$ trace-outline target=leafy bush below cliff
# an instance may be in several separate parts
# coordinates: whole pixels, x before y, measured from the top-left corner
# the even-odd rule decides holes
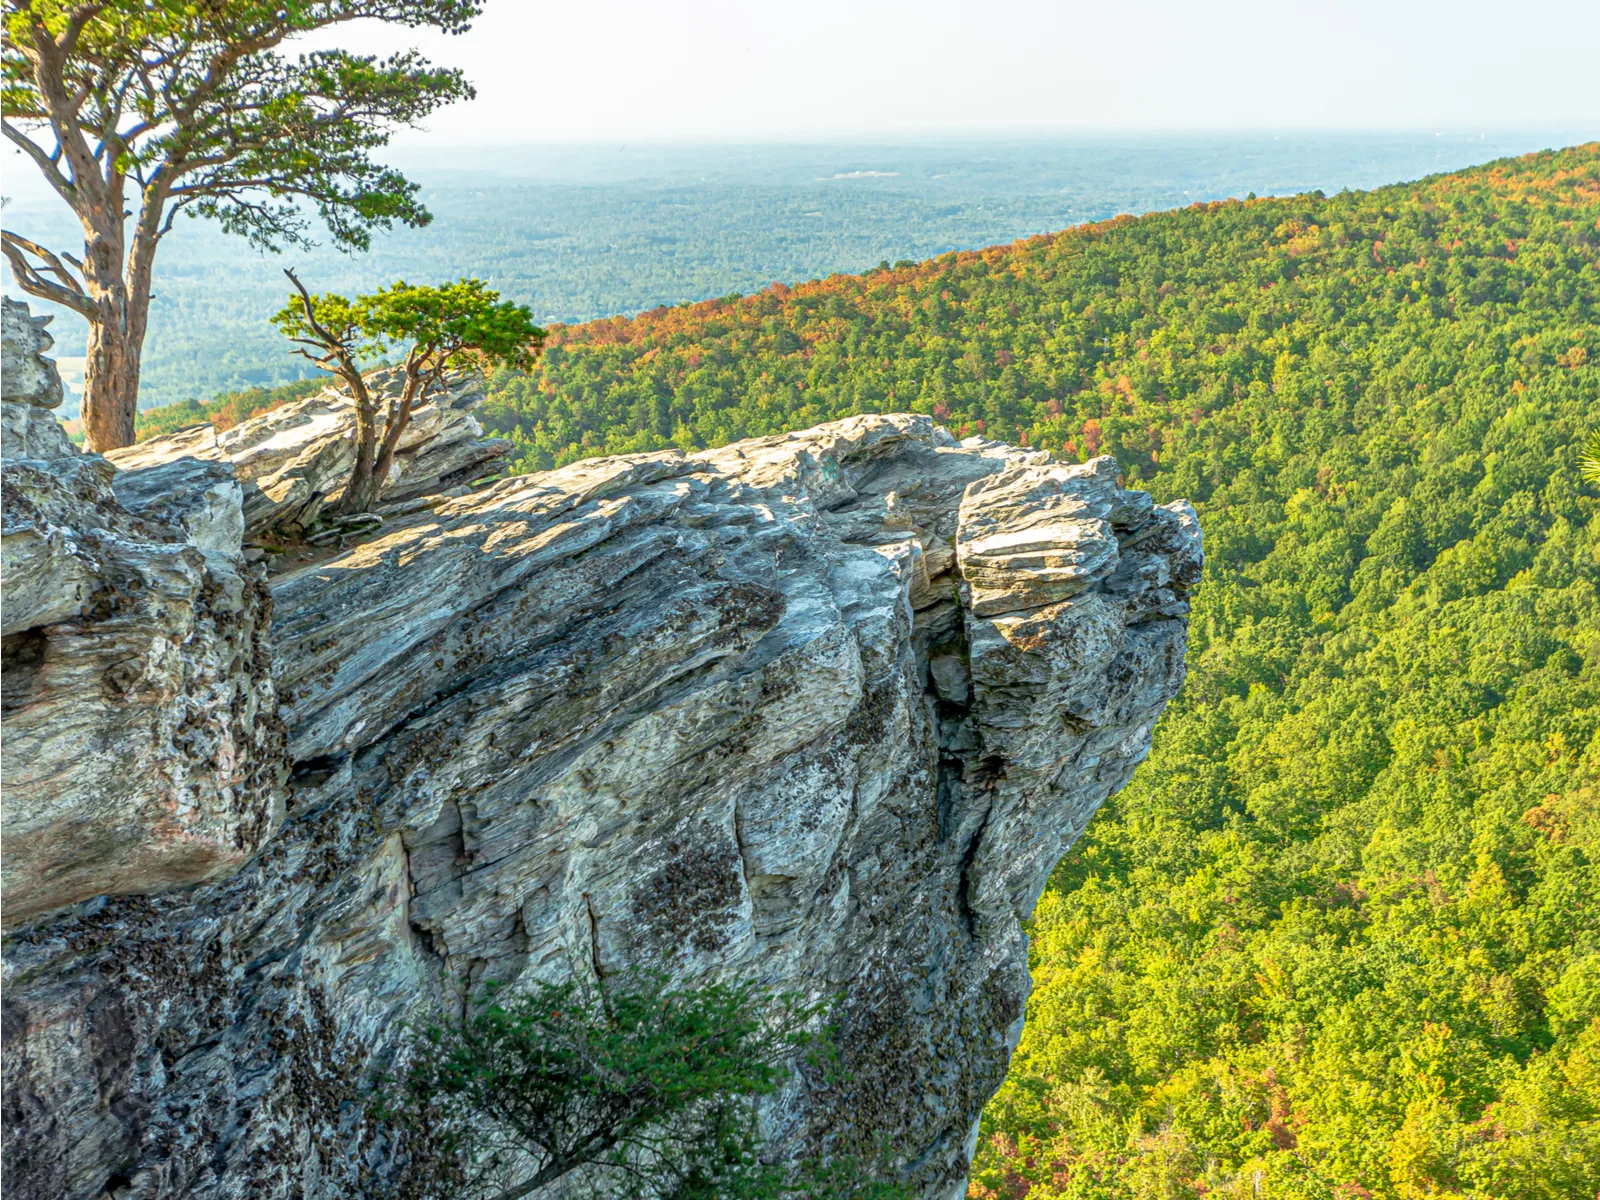
[[[612,981],[602,998],[576,983],[544,984],[478,997],[469,1016],[418,1030],[409,1051],[410,1069],[382,1089],[375,1111],[381,1122],[432,1153],[405,1173],[398,1194],[417,1200],[513,1200],[557,1187],[563,1197],[617,1200],[909,1200],[905,1186],[877,1181],[856,1161],[835,1157],[780,1164],[765,1161],[757,1100],[777,1093],[797,1060],[825,1061],[829,1044],[820,1024],[825,1010],[745,984],[676,991],[662,975],[641,975]]]

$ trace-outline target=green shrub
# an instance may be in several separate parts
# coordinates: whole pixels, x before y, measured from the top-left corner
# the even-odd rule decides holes
[[[797,1163],[764,1160],[757,1102],[778,1092],[797,1060],[822,1065],[829,1056],[823,1007],[742,984],[675,990],[661,976],[643,975],[616,982],[599,995],[575,983],[492,990],[481,995],[461,1019],[416,1030],[407,1071],[387,1085],[376,1111],[382,1123],[409,1132],[412,1146],[430,1145],[429,1162],[410,1171],[403,1195],[444,1200],[513,1200],[561,1180],[564,1196],[612,1200],[890,1200],[910,1194],[855,1159],[814,1157]]]

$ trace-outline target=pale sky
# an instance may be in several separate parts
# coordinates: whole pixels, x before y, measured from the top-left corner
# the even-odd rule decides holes
[[[373,53],[417,45],[438,62],[465,67],[480,98],[433,116],[426,135],[404,134],[397,145],[643,138],[764,140],[899,133],[1052,132],[1207,129],[1559,129],[1600,132],[1600,0],[1322,0],[1318,4],[1247,0],[1150,0],[1136,4],[1071,0],[671,0],[590,0],[585,4],[492,0],[470,33],[454,38],[364,26],[345,27],[321,42]]]

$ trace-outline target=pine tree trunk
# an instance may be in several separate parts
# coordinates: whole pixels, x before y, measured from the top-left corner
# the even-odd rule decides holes
[[[374,465],[377,454],[377,433],[374,407],[363,381],[357,373],[353,382],[348,378],[356,408],[357,457],[349,480],[338,505],[338,512],[345,515],[367,512],[376,495],[378,481],[374,474]]]
[[[124,277],[122,222],[95,205],[84,221],[86,232],[84,266],[85,283],[96,313],[89,323],[81,414],[87,450],[98,453],[134,444],[143,339],[148,321],[150,267],[157,239],[149,213],[143,213],[135,232],[134,252],[128,259],[128,278]],[[121,205],[121,186],[113,190],[114,203]]]
[[[99,453],[133,444],[140,369],[140,346],[128,338],[119,321],[102,319],[89,324],[81,413],[86,447],[90,452]]]
[[[86,96],[67,77],[72,50],[67,41],[57,42],[55,26],[46,29],[45,5],[21,5],[19,19],[30,27],[31,50],[11,59],[16,46],[7,38],[7,76],[16,67],[25,96],[29,73],[56,139],[55,153],[49,157],[37,146],[33,157],[79,220],[85,237],[81,264],[64,255],[82,280],[71,279],[55,256],[46,251],[46,275],[35,273],[34,286],[18,280],[23,289],[64,304],[85,316],[89,324],[81,415],[87,449],[96,453],[133,445],[143,340],[146,332],[153,261],[171,188],[171,158],[141,186],[137,216],[130,231],[127,201],[127,151],[110,127],[97,131],[82,124],[81,108]],[[58,17],[66,27],[87,20],[104,5],[82,5]],[[17,6],[7,3],[7,22]],[[114,108],[125,112],[120,96]],[[22,61],[31,58],[31,71]]]
[[[339,506],[342,514],[351,514],[370,511],[392,469],[400,441],[418,396],[429,382],[423,372],[425,362],[413,351],[407,361],[402,394],[389,402],[384,437],[381,446],[375,448],[374,409],[369,400],[367,422],[363,428],[358,405],[358,435],[360,440],[357,465]]]

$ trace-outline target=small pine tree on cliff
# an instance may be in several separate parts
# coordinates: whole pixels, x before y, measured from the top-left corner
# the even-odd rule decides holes
[[[823,1010],[745,984],[674,991],[658,976],[639,976],[615,982],[600,997],[572,983],[487,993],[465,1019],[416,1030],[408,1071],[384,1089],[374,1111],[382,1124],[407,1133],[420,1154],[405,1174],[400,1193],[428,1200],[519,1200],[559,1181],[562,1195],[602,1200],[909,1200],[904,1185],[877,1181],[873,1170],[849,1155],[779,1164],[763,1161],[756,1100],[776,1094],[797,1058],[819,1063],[829,1044],[817,1027]]]
[[[526,307],[503,300],[479,281],[465,279],[439,286],[414,286],[401,281],[375,293],[348,298],[336,294],[312,295],[289,269],[285,272],[298,293],[272,320],[288,338],[300,345],[298,353],[341,380],[350,390],[356,409],[357,458],[338,508],[344,514],[364,512],[371,506],[392,468],[399,443],[419,398],[439,386],[447,370],[462,365],[506,366],[527,370],[535,363],[545,336]],[[380,441],[377,404],[362,373],[361,360],[396,354],[403,350],[402,386],[387,402]]]

